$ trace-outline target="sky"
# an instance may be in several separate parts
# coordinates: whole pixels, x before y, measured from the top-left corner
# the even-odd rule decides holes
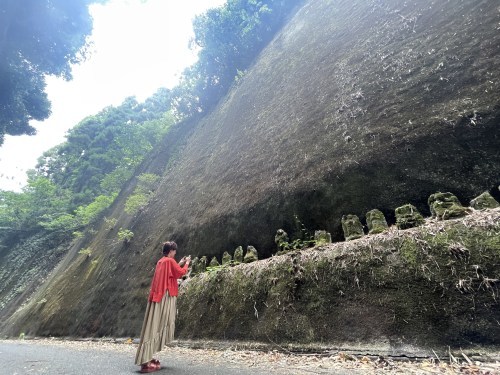
[[[90,10],[94,20],[91,40],[93,44],[91,57],[84,62],[72,67],[73,80],[69,81],[53,77],[47,77],[47,93],[52,105],[52,115],[44,122],[32,121],[37,130],[37,136],[6,136],[5,142],[0,148],[0,189],[19,191],[26,182],[26,171],[35,167],[37,159],[47,150],[65,141],[65,132],[86,117],[97,113],[102,109],[110,105],[117,106],[127,97],[134,96],[140,101],[144,101],[161,87],[175,87],[184,68],[193,64],[196,60],[196,51],[189,50],[189,40],[193,36],[192,23],[194,16],[214,7],[224,4],[226,0],[111,0],[107,3],[92,5]]]

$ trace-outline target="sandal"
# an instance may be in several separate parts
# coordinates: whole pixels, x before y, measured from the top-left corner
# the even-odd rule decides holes
[[[158,359],[154,359],[154,358],[150,361],[151,363],[151,364],[155,365],[159,369],[161,368],[160,361]]]
[[[158,366],[155,364],[151,362],[148,362],[148,363],[141,365],[141,368],[140,373],[151,373],[159,370],[159,364]]]

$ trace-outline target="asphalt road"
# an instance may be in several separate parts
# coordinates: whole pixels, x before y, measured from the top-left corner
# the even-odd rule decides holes
[[[500,374],[500,361],[496,350],[484,351],[483,355],[476,353],[477,358],[464,356],[463,360],[459,354],[451,360],[396,361],[380,357],[376,359],[359,356],[354,356],[339,352],[328,356],[285,354],[276,351],[262,352],[235,348],[223,350],[203,349],[194,349],[173,344],[154,356],[162,362],[162,369],[154,373],[160,375],[174,374],[179,375],[343,375],[419,374],[436,373]],[[134,364],[135,353],[137,349],[137,344],[122,342],[82,340],[78,341],[45,339],[39,340],[0,340],[0,375],[45,374],[77,375],[118,374],[139,374],[139,367]]]
[[[4,341],[0,343],[0,374],[5,375],[38,374],[84,375],[109,374],[139,374],[139,367],[134,364],[133,350],[120,351],[112,350],[97,350],[76,348],[71,346],[67,347],[40,344],[27,341],[14,341],[10,342]],[[154,373],[160,375],[172,374],[179,375],[228,375],[232,374],[251,375],[262,375],[269,374],[269,372],[240,366],[231,365],[206,365],[195,363],[184,357],[178,358],[169,357],[167,349],[158,355],[162,365],[162,369]]]

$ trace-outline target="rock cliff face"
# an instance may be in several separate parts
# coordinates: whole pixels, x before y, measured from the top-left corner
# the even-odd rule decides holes
[[[363,1],[309,1],[270,45],[240,83],[213,114],[204,119],[187,144],[178,162],[160,187],[156,204],[145,212],[143,222],[162,237],[175,238],[189,253],[219,255],[240,245],[253,245],[268,255],[276,229],[283,227],[289,233],[293,233],[293,218],[296,214],[308,229],[327,229],[340,240],[340,217],[348,212],[361,216],[376,206],[387,213],[399,205],[409,201],[428,214],[427,197],[437,191],[452,191],[465,202],[498,183],[499,173],[500,63],[496,57],[500,47],[500,33],[496,30],[500,16],[498,5],[490,1],[439,2]]]
[[[116,228],[109,230],[102,227],[96,234],[71,245],[63,267],[53,274],[25,307],[2,322],[3,331],[59,335],[138,335],[149,283],[162,240],[173,239],[180,245],[179,254],[218,256],[239,246],[254,245],[264,257],[274,249],[274,233],[281,227],[293,237],[295,216],[310,230],[323,229],[329,231],[335,241],[341,238],[341,216],[356,213],[363,221],[365,213],[374,208],[382,210],[392,224],[394,208],[410,202],[428,216],[427,199],[431,193],[451,191],[464,203],[486,190],[498,186],[500,171],[500,58],[500,8],[495,1],[464,0],[459,2],[447,1],[310,0],[303,6],[265,50],[215,111],[201,120],[176,128],[140,171],[161,174],[162,181],[151,203],[133,218],[123,212],[123,204],[132,187],[122,193],[108,215],[118,219]],[[128,228],[135,234],[131,244],[116,243],[116,232],[119,227]],[[80,247],[92,248],[93,258],[88,260],[77,252]]]

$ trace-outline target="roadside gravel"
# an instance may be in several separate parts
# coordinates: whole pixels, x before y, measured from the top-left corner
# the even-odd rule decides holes
[[[343,352],[316,354],[297,354],[278,351],[262,351],[230,349],[195,349],[179,346],[174,343],[159,354],[159,359],[175,358],[180,361],[184,360],[195,366],[211,368],[224,366],[238,373],[238,369],[252,371],[258,373],[296,375],[321,374],[474,374],[488,375],[500,374],[500,362],[482,362],[470,359],[466,354],[459,358],[455,357],[449,358],[445,361],[434,358],[423,359],[416,361],[407,360],[403,361],[380,357],[357,356]],[[132,339],[115,340],[111,339],[70,341],[57,339],[33,339],[23,341],[23,344],[59,347],[76,351],[100,352],[99,351],[113,352],[133,361],[137,345]],[[0,344],[7,344],[20,343],[20,340],[0,340]]]

